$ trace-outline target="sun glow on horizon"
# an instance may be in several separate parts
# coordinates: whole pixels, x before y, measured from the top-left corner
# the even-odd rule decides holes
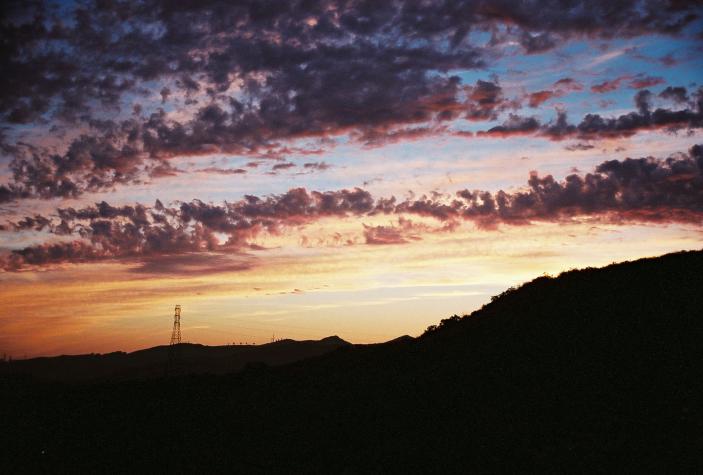
[[[404,334],[417,335],[444,317],[474,311],[507,288],[549,273],[703,247],[703,56],[701,50],[702,7],[691,3],[667,9],[636,0],[612,18],[586,5],[533,13],[531,3],[518,2],[499,14],[482,3],[368,4],[331,0],[322,7],[295,5],[262,14],[252,6],[214,8],[205,2],[173,7],[146,3],[139,8],[122,9],[90,1],[77,5],[40,1],[14,6],[2,21],[7,35],[6,89],[0,92],[0,353],[15,357],[133,350],[168,343],[172,305],[183,304],[183,339],[197,343],[268,342],[272,333],[304,340],[336,335],[355,343],[383,342]]]

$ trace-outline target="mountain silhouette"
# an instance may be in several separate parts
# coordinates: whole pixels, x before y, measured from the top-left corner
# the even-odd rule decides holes
[[[70,382],[85,381],[110,381],[160,377],[164,376],[169,354],[169,346],[158,346],[129,353],[117,352],[105,354],[67,355],[16,360],[9,364],[3,365],[2,370],[17,375],[28,375],[35,379]],[[238,371],[249,365],[280,365],[319,355],[350,344],[337,336],[330,336],[317,341],[313,340],[297,341],[285,339],[261,345],[232,345],[214,346],[186,343],[179,344],[179,374],[224,374]]]
[[[17,376],[3,378],[1,411],[5,472],[133,472],[137,471],[265,473],[416,473],[595,472],[694,473],[700,471],[703,441],[703,251],[691,251],[607,266],[565,272],[555,278],[544,276],[503,293],[469,316],[452,316],[431,327],[420,338],[402,338],[379,345],[342,345],[333,351],[284,366],[249,366],[237,373],[89,384],[46,383]]]

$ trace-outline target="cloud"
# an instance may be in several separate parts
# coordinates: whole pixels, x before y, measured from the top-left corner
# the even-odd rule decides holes
[[[552,84],[552,89],[538,91],[527,94],[526,98],[529,107],[536,108],[550,99],[564,96],[571,92],[579,91],[583,90],[583,85],[572,78],[561,78]]]
[[[514,114],[510,114],[508,119],[501,125],[492,128],[486,131],[479,131],[477,135],[480,136],[506,137],[511,136],[532,134],[540,129],[540,123],[535,117],[524,117]]]
[[[420,71],[406,70],[407,66],[378,65],[376,73],[362,64],[374,53],[368,52],[353,71],[313,71],[314,65],[305,69],[311,77],[297,80],[301,88],[320,87],[320,90],[299,91],[294,102],[288,88],[276,90],[276,83],[269,84],[265,101],[247,105],[235,101],[226,108],[214,103],[200,108],[192,119],[182,122],[171,118],[162,110],[142,120],[133,117],[120,122],[104,121],[92,124],[96,135],[84,134],[70,143],[65,153],[58,154],[46,149],[25,144],[14,148],[11,164],[12,181],[0,189],[0,200],[8,201],[29,197],[76,197],[86,192],[104,191],[119,185],[141,182],[145,174],[155,177],[172,175],[178,172],[167,163],[170,158],[182,155],[205,155],[221,152],[277,158],[289,152],[304,152],[278,146],[277,140],[322,136],[357,129],[356,140],[369,144],[416,136],[437,128],[398,128],[399,124],[444,120],[469,107],[472,117],[494,117],[500,104],[500,88],[493,83],[480,81],[471,89],[474,107],[458,102],[459,82],[456,77],[431,79]],[[368,83],[363,95],[356,94],[353,89],[361,80]],[[341,56],[334,61],[344,70],[349,59]],[[352,77],[377,74],[387,74],[386,79]],[[300,107],[301,94],[308,96],[305,107]],[[402,78],[395,77],[397,67],[402,69]],[[291,165],[274,165],[275,171]],[[351,47],[350,54],[365,47]],[[413,102],[402,99],[415,96]]]
[[[668,67],[672,67],[676,65],[681,61],[674,57],[672,53],[669,53],[657,59],[663,65]]]
[[[466,190],[456,193],[467,203],[460,208],[464,216],[488,227],[501,223],[521,224],[536,220],[557,220],[580,216],[592,216],[606,221],[681,222],[700,223],[703,216],[703,147],[696,145],[686,154],[678,154],[662,160],[649,157],[644,158],[606,161],[597,166],[594,172],[583,176],[576,174],[569,175],[560,183],[550,175],[541,177],[535,172],[531,173],[526,190],[513,193],[501,191],[494,194]]]
[[[408,242],[408,240],[401,229],[391,226],[384,226],[380,225],[376,226],[370,226],[364,225],[364,236],[366,244],[375,245],[382,245],[403,244]],[[419,237],[415,237],[415,239],[420,239]]]
[[[144,262],[164,256],[182,255],[203,252],[237,252],[250,248],[248,240],[263,233],[278,234],[285,228],[299,226],[328,216],[367,215],[373,212],[387,212],[382,207],[384,201],[375,202],[369,193],[360,189],[318,192],[296,187],[283,194],[266,197],[247,196],[241,201],[219,205],[210,204],[197,200],[181,203],[176,207],[165,207],[158,199],[152,207],[140,205],[116,207],[104,202],[80,209],[59,208],[55,217],[33,216],[11,225],[7,230],[20,231],[27,229],[47,228],[55,235],[80,237],[72,241],[48,243],[17,250],[1,258],[2,269],[12,271],[42,267],[69,262],[90,262],[106,260],[119,260],[125,262]],[[216,233],[224,234],[228,240],[222,243]]]
[[[323,171],[328,169],[332,166],[323,161],[320,162],[309,162],[304,164],[304,169]]]
[[[45,229],[45,228],[49,228],[51,224],[51,220],[41,215],[38,214],[34,216],[28,216],[15,223],[11,222],[8,224],[7,229],[13,229],[18,231],[27,230],[41,231]]]
[[[662,77],[644,76],[638,76],[630,81],[629,86],[635,89],[640,89],[652,87],[661,84],[665,82]]]
[[[558,80],[554,83],[553,87],[559,90],[566,92],[575,91],[579,91],[583,90],[583,85],[576,80],[572,78],[567,77]]]
[[[416,222],[401,215],[397,219],[397,221],[388,225],[380,225],[372,226],[363,224],[363,230],[364,242],[368,245],[386,245],[405,244],[414,241],[421,241],[423,235],[448,232],[454,231],[458,225],[457,221],[449,219],[445,216],[440,217],[441,225],[439,226]],[[402,213],[406,212],[399,209],[395,213]],[[417,207],[414,212],[418,211]]]
[[[238,272],[249,270],[255,267],[256,263],[255,259],[250,256],[235,256],[228,254],[206,252],[171,255],[162,255],[155,257],[150,257],[143,260],[131,271],[135,273],[144,274],[185,276],[206,275],[215,273]]]
[[[633,75],[621,75],[614,79],[605,81],[601,83],[593,85],[590,91],[597,93],[604,93],[611,92],[620,88],[621,84],[627,81],[630,88],[637,89],[641,89],[656,86],[665,82],[663,78],[641,74]]]
[[[273,165],[272,170],[273,171],[286,170],[292,168],[296,166],[294,163],[288,162],[284,162],[286,163],[281,163]]]
[[[555,47],[557,43],[556,35],[548,32],[537,34],[532,34],[524,30],[520,38],[520,43],[527,54],[531,54],[542,53]]]
[[[302,88],[314,83],[323,89],[306,93],[316,104],[311,110],[298,108],[290,102],[288,90],[271,90],[266,102],[248,106],[235,102],[226,109],[217,104],[210,104],[199,109],[193,119],[184,123],[171,119],[161,110],[142,120],[131,118],[120,122],[104,121],[93,124],[98,135],[85,134],[72,141],[65,153],[60,154],[26,144],[16,147],[11,163],[12,181],[0,189],[0,200],[10,201],[28,197],[48,198],[59,197],[79,197],[82,193],[109,190],[117,185],[141,182],[145,173],[154,178],[179,173],[167,163],[173,156],[208,154],[223,152],[279,158],[281,154],[310,152],[277,146],[275,140],[321,135],[357,128],[356,139],[367,144],[377,144],[436,132],[440,127],[396,128],[398,124],[445,119],[467,109],[473,118],[492,118],[504,105],[500,87],[492,82],[478,80],[475,86],[466,88],[470,93],[469,103],[456,100],[460,87],[458,77],[432,79],[431,84],[425,82],[424,73],[403,70],[402,76],[408,81],[406,90],[393,77],[395,66],[388,66],[384,63],[381,74],[389,74],[388,79],[378,83],[370,78],[363,97],[350,90],[358,81],[345,81],[353,74],[376,74],[361,64],[356,72],[335,72],[329,85],[324,84],[326,72],[312,73],[312,67],[305,69],[314,77],[299,80]],[[405,101],[400,108],[387,101],[396,101],[400,96],[418,98],[413,102]],[[275,164],[272,171],[290,168],[292,163]],[[395,83],[391,93],[385,85]],[[334,61],[346,64],[341,57]],[[212,166],[208,171],[218,173]],[[362,56],[367,60],[370,53]]]
[[[684,104],[689,101],[688,94],[686,88],[682,87],[677,87],[667,86],[658,96],[664,99],[670,100],[678,104]]]
[[[595,93],[604,93],[611,92],[617,90],[622,82],[631,78],[631,75],[624,75],[611,80],[607,80],[601,83],[595,84],[591,87],[591,91]]]
[[[496,80],[465,84],[452,72],[482,69],[499,51],[491,45],[472,44],[471,33],[490,31],[508,36],[529,53],[544,52],[569,39],[627,37],[650,33],[675,34],[701,14],[695,5],[671,1],[655,2],[632,0],[614,7],[604,0],[553,5],[548,10],[533,1],[502,0],[498,2],[376,2],[321,0],[262,8],[257,3],[204,1],[178,5],[152,0],[132,4],[92,0],[59,6],[42,0],[4,5],[2,24],[4,52],[0,61],[0,124],[16,136],[27,123],[53,130],[80,129],[84,134],[54,151],[35,143],[13,144],[12,181],[0,186],[0,202],[32,197],[69,197],[178,173],[165,162],[174,156],[222,153],[262,156],[278,153],[290,141],[314,137],[325,139],[342,133],[370,145],[446,131],[439,124],[452,119],[495,120],[498,112],[517,106],[506,99]],[[549,91],[537,91],[529,101],[534,107],[544,102]],[[566,77],[554,86],[577,86]],[[134,112],[125,119],[121,111]]]
[[[622,137],[631,136],[642,130],[665,129],[700,128],[703,124],[703,89],[699,89],[696,93],[698,100],[687,108],[676,110],[661,108],[651,109],[651,93],[645,89],[638,92],[635,97],[636,111],[613,118],[605,118],[597,114],[587,114],[578,125],[574,128],[572,133],[579,137],[588,139]],[[558,135],[552,135],[553,138],[558,138]]]
[[[240,168],[234,168],[236,169],[229,168],[207,167],[206,168],[194,170],[197,172],[202,173],[214,174],[227,175],[231,175],[246,174],[247,170]]]
[[[52,218],[36,215],[7,226],[5,232],[44,229],[71,241],[51,242],[16,250],[0,257],[0,269],[14,271],[46,267],[58,264],[115,260],[143,265],[148,273],[159,268],[157,261],[163,256],[191,256],[198,253],[221,254],[243,253],[252,247],[251,240],[266,233],[274,235],[327,218],[368,217],[379,215],[398,215],[398,225],[363,226],[364,237],[367,244],[398,244],[419,239],[424,233],[452,231],[463,221],[471,221],[480,227],[490,229],[502,224],[524,225],[534,221],[558,221],[583,218],[611,222],[681,222],[699,224],[703,223],[703,146],[695,145],[686,153],[675,154],[665,159],[647,157],[603,162],[591,173],[569,175],[562,181],[532,172],[524,189],[512,192],[501,191],[459,190],[454,198],[436,194],[398,201],[394,197],[374,199],[367,190],[309,191],[303,188],[292,189],[285,193],[266,197],[246,196],[241,200],[217,205],[196,200],[169,207],[157,200],[152,207],[141,205],[115,207],[105,202],[81,209],[61,208]],[[411,215],[434,219],[443,225],[439,229],[405,219]]]
[[[466,119],[474,121],[491,120],[495,119],[503,103],[503,94],[502,89],[498,84],[494,82],[478,80],[475,86],[469,89],[469,97],[473,102],[466,115]]]
[[[569,138],[575,138],[583,140],[595,140],[609,138],[629,137],[642,131],[660,129],[672,130],[701,128],[703,124],[703,87],[692,93],[693,98],[689,99],[685,88],[667,88],[659,96],[680,103],[685,100],[686,109],[671,109],[660,107],[653,110],[652,101],[654,96],[648,89],[639,90],[633,99],[637,110],[617,117],[604,117],[599,114],[586,114],[578,124],[569,124],[566,112],[562,110],[558,111],[556,120],[546,123],[539,123],[536,118],[511,114],[503,124],[484,131],[479,131],[476,135],[504,137],[529,134],[540,136],[553,140],[563,140]]]
[[[533,108],[539,107],[543,103],[555,96],[555,92],[548,90],[542,90],[529,94],[528,99],[528,105]]]
[[[263,72],[273,82],[282,80],[294,87],[296,68],[305,77],[303,66],[328,70],[326,62],[345,51],[352,38],[359,43],[388,45],[368,58],[372,71],[382,58],[392,67],[429,70],[448,70],[450,65],[475,65],[476,59],[466,44],[470,32],[511,26],[510,33],[527,53],[543,52],[572,37],[627,37],[650,33],[675,34],[699,16],[695,3],[633,0],[618,3],[617,8],[607,1],[574,1],[567,5],[555,4],[547,8],[535,1],[503,0],[491,3],[454,1],[421,3],[406,1],[374,4],[358,1],[317,0],[263,9],[255,3],[207,1],[178,5],[149,0],[135,4],[89,1],[56,9],[49,1],[23,2],[4,7],[3,24],[6,51],[0,64],[4,73],[0,83],[0,107],[7,122],[28,123],[48,114],[74,119],[89,112],[94,105],[116,106],[124,94],[138,91],[147,81],[170,84],[157,89],[163,101],[169,100],[179,91],[187,95],[208,88],[215,94],[225,91],[234,80],[245,82]],[[430,44],[429,49],[415,49],[409,57],[402,41]],[[363,81],[354,89],[360,93],[365,85]]]
[[[591,144],[579,142],[565,147],[565,150],[570,151],[582,151],[589,150],[595,148],[595,146]]]

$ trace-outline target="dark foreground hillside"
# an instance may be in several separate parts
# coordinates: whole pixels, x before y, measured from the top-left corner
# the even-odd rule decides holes
[[[403,339],[383,345],[344,347],[319,357],[278,368],[250,368],[238,374],[85,385],[39,384],[15,378],[3,380],[0,418],[3,422],[1,472],[105,472],[374,473],[599,472],[700,473],[703,436],[703,252],[687,252],[595,269],[568,272],[554,279],[542,277],[503,295],[467,318],[447,320],[418,339]]]

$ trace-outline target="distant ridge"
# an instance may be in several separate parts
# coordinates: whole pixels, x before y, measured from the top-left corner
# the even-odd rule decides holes
[[[168,356],[168,344],[130,352],[115,352],[104,354],[66,355],[16,360],[10,365],[6,363],[0,367],[0,371],[21,375],[27,375],[40,380],[65,381],[107,381],[163,377]],[[290,363],[326,353],[340,347],[352,345],[337,336],[332,336],[317,340],[298,341],[287,339],[260,345],[234,345],[212,346],[182,342],[180,346],[183,363],[183,374],[224,374],[239,371],[249,364],[268,365],[272,366]]]

